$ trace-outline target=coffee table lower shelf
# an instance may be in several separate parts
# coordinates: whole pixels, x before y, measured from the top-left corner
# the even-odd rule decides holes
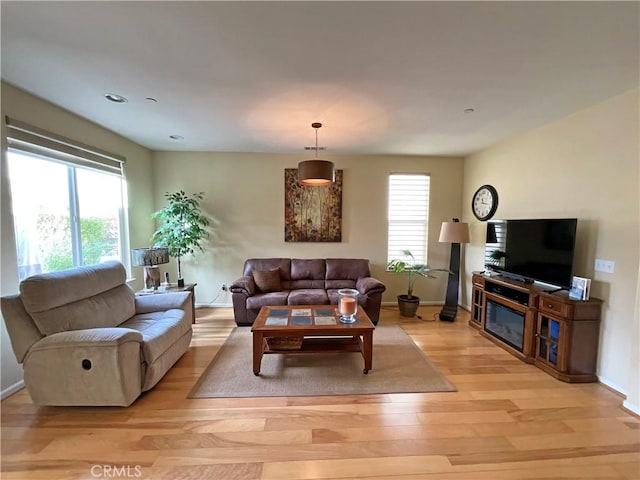
[[[333,353],[356,352],[361,352],[363,348],[361,337],[344,337],[336,338],[326,337],[320,338],[304,337],[301,347],[295,349],[277,348],[270,348],[267,344],[262,352],[265,354],[285,354],[322,353]]]
[[[352,337],[304,337],[300,348],[295,349],[281,348],[270,348],[265,338],[263,338],[263,347],[260,357],[265,354],[284,354],[288,355],[297,354],[330,353],[362,353],[365,363],[363,373],[367,375],[372,366],[372,362],[370,356],[370,352],[367,356],[367,349],[361,336],[354,336]],[[259,361],[257,372],[254,367],[254,375],[259,376]]]

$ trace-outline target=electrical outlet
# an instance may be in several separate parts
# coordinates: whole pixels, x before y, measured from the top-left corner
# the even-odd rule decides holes
[[[595,271],[599,272],[608,273],[614,273],[615,267],[615,263],[616,262],[607,260],[601,259],[596,259],[595,262]]]
[[[221,286],[221,290],[226,292],[227,290],[228,292],[228,287],[226,283],[222,283]]]

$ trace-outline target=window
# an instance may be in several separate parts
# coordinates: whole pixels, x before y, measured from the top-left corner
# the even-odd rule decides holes
[[[12,130],[8,118],[9,136],[9,150],[7,154],[18,260],[18,274],[20,280],[37,273],[51,272],[75,266],[90,264],[112,259],[125,263],[123,252],[127,251],[124,230],[124,184],[119,162],[117,168],[80,158],[65,152],[65,144],[58,150],[48,145],[46,149],[37,141],[25,142],[19,131]],[[48,133],[47,141],[57,137]]]
[[[422,264],[426,263],[427,254],[429,199],[430,176],[425,174],[390,174],[389,179],[388,232],[388,260],[403,258],[403,250],[410,250],[414,256],[417,263]]]
[[[498,267],[504,267],[505,258],[504,254],[506,247],[506,221],[502,220],[487,222],[487,239],[485,249],[485,256],[484,260],[486,268],[492,265]]]

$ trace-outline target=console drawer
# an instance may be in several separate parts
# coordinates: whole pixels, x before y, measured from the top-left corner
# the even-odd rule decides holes
[[[571,305],[565,303],[559,300],[549,296],[540,295],[539,300],[539,304],[538,308],[541,312],[554,314],[558,316],[566,318],[571,316]]]

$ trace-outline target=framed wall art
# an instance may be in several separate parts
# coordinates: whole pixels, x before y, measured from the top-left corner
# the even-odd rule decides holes
[[[298,183],[297,169],[292,169],[285,169],[285,242],[341,242],[342,218],[342,194],[343,170],[335,170],[335,183],[328,186],[305,186]]]

